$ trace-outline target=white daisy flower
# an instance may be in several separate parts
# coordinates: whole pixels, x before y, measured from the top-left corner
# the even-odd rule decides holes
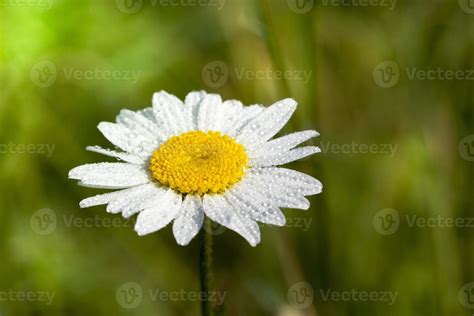
[[[314,146],[296,147],[319,134],[315,131],[302,131],[271,140],[283,127],[296,109],[296,102],[291,99],[282,100],[267,108],[259,105],[245,106],[239,101],[231,100],[223,102],[219,95],[202,92],[193,92],[187,95],[184,103],[176,97],[165,92],[154,93],[152,107],[137,112],[122,110],[114,123],[103,122],[98,125],[99,130],[118,150],[110,150],[95,146],[86,149],[116,158],[123,162],[87,164],[77,167],[70,171],[69,178],[80,180],[79,184],[88,187],[121,190],[88,198],[79,203],[82,208],[106,204],[108,213],[120,213],[127,219],[138,212],[135,228],[139,236],[155,232],[173,222],[173,233],[178,244],[186,245],[197,235],[203,224],[204,216],[240,234],[254,247],[260,242],[260,231],[257,222],[281,226],[285,225],[285,217],[279,208],[308,209],[310,204],[305,196],[317,194],[322,191],[322,183],[306,174],[276,166],[285,164],[319,152],[319,148]]]

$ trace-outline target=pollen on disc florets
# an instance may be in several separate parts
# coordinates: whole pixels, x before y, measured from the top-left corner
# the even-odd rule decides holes
[[[181,193],[203,195],[207,193],[221,193],[239,181],[243,176],[248,163],[248,157],[244,147],[232,138],[219,132],[213,132],[191,131],[171,138],[163,144],[153,153],[149,167],[155,180]]]

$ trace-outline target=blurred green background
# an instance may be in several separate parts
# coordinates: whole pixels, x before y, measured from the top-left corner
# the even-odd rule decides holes
[[[223,98],[268,105],[281,98],[293,97],[300,105],[285,132],[314,128],[323,135],[313,142],[322,147],[323,153],[290,165],[323,181],[324,193],[310,198],[313,207],[308,211],[284,210],[290,222],[286,228],[262,227],[262,242],[256,249],[249,246],[244,239],[229,231],[214,228],[214,292],[225,296],[221,315],[323,315],[470,315],[474,313],[474,223],[473,219],[474,135],[473,87],[474,71],[474,0],[403,1],[255,0],[129,0],[105,1],[83,0],[1,0],[0,7],[1,30],[0,37],[0,315],[199,315],[200,309],[194,294],[199,294],[198,239],[185,248],[176,245],[170,227],[141,239],[133,232],[133,221],[107,214],[103,206],[80,211],[79,200],[105,191],[80,187],[66,175],[74,165],[112,160],[84,150],[87,145],[110,146],[95,127],[101,121],[113,121],[121,108],[140,109],[150,105],[152,93],[163,89],[182,98],[190,91],[203,89],[221,94]]]

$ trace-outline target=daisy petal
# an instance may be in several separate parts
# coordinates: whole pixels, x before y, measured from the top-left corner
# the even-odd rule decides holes
[[[223,116],[222,123],[219,127],[219,131],[220,131],[224,134],[228,134],[231,128],[235,126],[241,117],[244,108],[243,104],[239,101],[235,100],[228,100],[222,103],[223,112]]]
[[[107,204],[107,212],[115,214],[120,212],[126,218],[146,208],[153,206],[166,191],[164,189],[160,188],[153,183],[146,184],[118,191],[95,196],[85,199],[80,202],[80,207],[84,208],[98,205]]]
[[[193,129],[197,129],[198,128],[197,117],[198,119],[199,106],[206,95],[207,95],[205,91],[195,91],[197,92],[192,92],[187,95],[185,99],[185,107],[189,109],[192,115]]]
[[[186,118],[185,110],[183,102],[175,96],[168,93],[164,91],[154,93],[152,103],[153,101],[153,110],[155,114],[156,120],[163,128],[168,136],[172,136],[181,134],[188,131],[192,128]]]
[[[226,197],[230,204],[234,206],[234,208],[240,208],[241,211],[249,215],[253,219],[259,222],[279,226],[284,226],[286,222],[285,216],[280,210],[269,198],[259,193],[259,187],[253,187],[249,182],[244,180],[243,182],[226,192]]]
[[[81,185],[89,187],[117,189],[130,187],[150,182],[147,172],[140,166],[127,163],[98,163],[96,164],[89,164],[80,166],[73,169],[69,172],[69,178],[79,180]]]
[[[220,96],[216,94],[206,94],[202,100],[199,105],[197,121],[197,129],[204,131],[214,131],[219,130],[223,123],[224,113],[224,108],[222,105],[222,100]]]
[[[101,122],[98,126],[98,128],[105,137],[113,144],[123,150],[130,153],[146,157],[148,155],[156,148],[160,145],[155,139],[151,139],[144,137],[144,136],[132,131],[124,125],[106,122]]]
[[[161,200],[159,205],[146,209],[138,214],[135,230],[138,234],[140,236],[146,235],[157,231],[163,228],[171,222],[177,215],[181,207],[182,201],[181,195],[176,194],[173,190],[168,190],[163,196]]]
[[[231,137],[235,137],[240,134],[243,128],[253,119],[258,115],[263,112],[265,108],[259,105],[251,105],[253,106],[244,107],[241,112],[234,116],[235,121],[231,121],[225,124],[227,127],[224,132]]]
[[[288,151],[277,153],[273,155],[265,155],[257,157],[251,157],[250,161],[251,167],[266,167],[286,164],[306,157],[317,153],[321,152],[320,148],[315,146],[307,146],[298,148]]]
[[[224,197],[220,195],[205,195],[203,201],[203,206],[205,214],[212,220],[236,232],[246,239],[250,244],[252,246],[256,246],[260,241],[260,231],[257,223],[250,218],[242,214],[240,209],[237,209],[230,205]]]
[[[140,112],[135,112],[128,110],[122,110],[116,119],[117,123],[127,126],[131,130],[132,130],[136,133],[138,133],[149,139],[157,139],[162,142],[167,138],[165,134],[158,126],[155,121],[149,119],[146,115],[147,112],[144,110]]]
[[[112,201],[122,196],[131,194],[135,194],[135,192],[141,192],[145,191],[150,184],[146,184],[138,186],[113,192],[98,195],[91,197],[85,199],[80,202],[80,208],[86,208],[94,206],[107,204]]]
[[[279,186],[292,188],[298,192],[302,195],[313,195],[321,193],[323,187],[320,181],[308,175],[294,170],[283,168],[272,167],[270,168],[262,168],[254,169],[250,170],[249,177],[253,178],[261,182],[272,182]]]
[[[162,197],[167,193],[167,188],[155,186],[154,190],[146,193],[143,197],[138,197],[123,207],[121,211],[123,217],[128,218],[137,213],[145,209],[151,208],[162,203]]]
[[[299,209],[305,210],[309,209],[310,205],[309,201],[304,197],[302,192],[297,188],[290,186],[285,183],[276,182],[272,177],[265,177],[258,175],[248,175],[246,179],[249,187],[267,197],[274,205],[279,207]]]
[[[288,121],[296,109],[296,102],[292,99],[284,99],[267,108],[260,114],[248,123],[243,129],[241,133],[237,138],[237,140],[248,147],[254,146],[268,140],[278,133]]]
[[[250,156],[255,157],[266,155],[272,155],[289,150],[312,138],[316,137],[320,134],[315,131],[309,130],[307,131],[297,132],[272,140],[260,145],[249,148],[247,150]]]
[[[148,107],[148,108],[143,109],[136,112],[138,113],[144,117],[149,120],[157,126],[160,131],[162,131],[157,121],[152,107]]]
[[[119,152],[114,150],[106,149],[99,146],[87,146],[86,150],[97,153],[116,158],[122,160],[122,161],[134,164],[141,164],[145,162],[144,158],[133,154],[123,152]]]
[[[204,91],[193,91],[195,92],[191,92],[186,96],[185,101],[185,106],[193,108],[197,108],[200,103],[201,103],[206,94],[206,92]]]
[[[161,199],[166,192],[166,190],[157,186],[153,183],[149,183],[145,189],[138,192],[134,192],[134,194],[124,195],[118,197],[110,202],[107,206],[107,212],[112,213],[122,213],[123,217],[128,218],[144,209],[150,208],[159,203]]]
[[[235,127],[241,121],[244,116],[248,117],[248,115],[244,115],[244,112],[255,113],[254,108],[262,108],[258,106],[252,107],[252,111],[246,111],[246,109],[251,107],[245,107],[240,101],[234,100],[227,100],[222,103],[220,107],[221,111],[220,116],[218,120],[214,125],[214,129],[219,131],[225,134],[229,134],[228,132]],[[243,121],[240,125],[244,125]],[[247,123],[250,119],[252,118],[248,118]]]
[[[202,208],[202,203],[200,197],[193,195],[187,195],[177,216],[173,224],[173,232],[176,240],[178,244],[184,246],[188,244],[197,234],[201,228],[203,223],[204,218],[204,214]]]

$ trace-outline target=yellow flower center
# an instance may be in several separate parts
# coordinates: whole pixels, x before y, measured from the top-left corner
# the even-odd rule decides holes
[[[156,150],[151,158],[149,167],[155,180],[181,193],[203,195],[207,193],[221,193],[236,183],[243,177],[248,161],[248,157],[244,147],[232,138],[219,132],[213,132],[191,131],[178,136],[173,136]]]

